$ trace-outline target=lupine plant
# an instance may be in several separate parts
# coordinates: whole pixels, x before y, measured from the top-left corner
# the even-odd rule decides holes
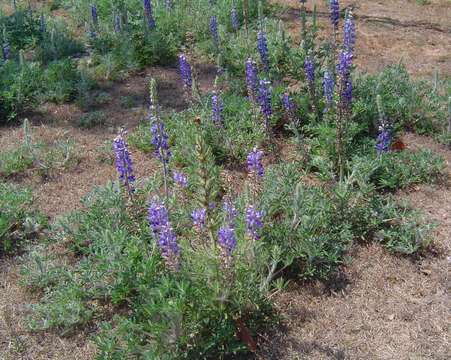
[[[192,77],[191,66],[185,54],[181,54],[180,56],[179,54],[179,68],[182,82],[185,89],[191,89],[192,87]]]
[[[116,169],[118,173],[120,182],[123,184],[126,189],[130,197],[135,189],[134,187],[135,177],[133,173],[133,166],[131,156],[129,152],[127,143],[125,139],[125,130],[122,129],[117,137],[114,139],[113,144],[116,160]]]
[[[257,100],[258,75],[258,71],[256,62],[254,61],[250,58],[249,57],[246,61],[245,68],[246,80],[248,96],[253,100]]]
[[[257,42],[258,42],[257,46],[260,57],[261,62],[266,73],[269,73],[270,67],[269,57],[269,53],[267,39],[267,33],[262,30],[260,30],[257,35]]]
[[[264,125],[265,129],[269,134],[270,128],[270,121],[272,114],[272,92],[271,85],[270,81],[264,79],[259,81],[258,92],[258,100],[260,107],[261,112],[264,119]]]

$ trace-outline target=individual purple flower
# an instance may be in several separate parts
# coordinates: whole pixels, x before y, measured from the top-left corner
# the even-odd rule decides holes
[[[162,227],[159,234],[159,238],[158,245],[160,249],[163,258],[164,258],[167,268],[176,271],[180,268],[180,249],[177,242],[177,238],[175,233],[171,227],[169,223]]]
[[[323,91],[324,97],[326,101],[327,108],[330,108],[332,106],[334,98],[334,94],[335,82],[333,76],[329,71],[325,71],[323,81]]]
[[[119,179],[123,185],[127,188],[129,194],[132,194],[134,190],[133,184],[135,180],[133,173],[133,166],[130,154],[128,150],[128,146],[126,142],[123,137],[123,130],[114,140],[113,143],[113,147],[115,154],[116,161],[115,163],[117,171],[119,175]]]
[[[159,159],[161,161],[166,164],[168,163],[172,154],[171,153],[169,147],[169,137],[166,132],[164,124],[160,121],[154,120],[152,123],[151,128],[152,138],[151,142],[155,149],[155,154]]]
[[[98,24],[98,17],[97,6],[94,4],[92,4],[91,7],[91,14],[92,22],[96,27]]]
[[[391,129],[387,126],[383,125],[379,127],[379,133],[376,142],[376,150],[378,154],[389,152],[392,139],[392,134]]]
[[[338,28],[338,27],[340,16],[339,1],[337,0],[330,0],[330,19],[333,26],[336,31]]]
[[[313,61],[311,57],[307,57],[304,62],[304,70],[306,78],[310,85],[311,85],[314,83],[315,77],[315,66]]]
[[[259,232],[260,230],[263,226],[263,215],[264,215],[262,211],[257,211],[255,207],[251,205],[247,207],[246,212],[246,224],[247,234],[254,240],[259,240],[260,238]]]
[[[238,212],[234,205],[231,201],[227,200],[226,200],[223,205],[223,209],[225,212],[225,219],[227,223],[228,223],[230,227],[234,227],[234,223],[237,216],[238,216]]]
[[[259,150],[256,147],[248,154],[247,159],[247,168],[249,173],[251,174],[255,174],[260,177],[264,177],[264,167],[262,161],[264,155],[263,151]]]
[[[257,35],[257,37],[258,45],[257,45],[261,60],[262,63],[266,72],[269,72],[269,65],[270,67],[269,60],[269,54],[267,40],[267,36],[265,32],[261,31],[259,31]]]
[[[182,55],[179,55],[179,65],[181,77],[183,84],[185,88],[191,88],[192,86],[192,78],[191,67],[188,61],[186,56],[184,54],[180,54]]]
[[[181,172],[175,171],[173,173],[173,179],[175,183],[179,186],[183,188],[186,188],[188,185],[188,180],[186,175]]]
[[[245,65],[246,71],[246,82],[248,91],[248,95],[252,98],[256,97],[258,78],[258,74],[257,65],[255,61],[254,61],[250,58],[248,58],[246,62],[246,67]]]
[[[269,119],[271,117],[272,113],[272,105],[271,101],[272,97],[272,91],[270,86],[270,82],[264,79],[259,81],[258,95],[258,99],[262,114],[264,115],[265,119]]]
[[[210,19],[210,32],[213,40],[216,46],[219,44],[219,40],[218,27],[217,18],[214,14]]]
[[[222,124],[223,120],[223,114],[222,116],[223,110],[223,102],[220,96],[215,92],[213,92],[212,99],[212,119],[214,123],[218,124]]]
[[[344,23],[343,30],[344,34],[343,45],[344,49],[348,52],[353,53],[355,47],[356,37],[356,29],[354,20],[351,12],[348,12],[347,16]]]
[[[193,224],[198,230],[202,229],[205,227],[206,219],[206,209],[204,208],[200,209],[197,209],[192,212],[191,216],[193,223]]]
[[[151,229],[154,236],[158,235],[163,227],[168,225],[169,221],[168,211],[162,202],[154,200],[149,204],[148,211],[148,216],[147,218]]]
[[[218,234],[218,244],[223,252],[223,256],[230,257],[237,244],[235,232],[235,228],[228,226],[224,226],[219,229]]]
[[[153,13],[153,10],[151,0],[143,0],[144,9],[144,13],[147,21],[148,27],[150,29],[154,29],[156,25]]]
[[[235,31],[239,29],[240,25],[239,20],[238,13],[235,7],[233,7],[230,14],[232,27]]]

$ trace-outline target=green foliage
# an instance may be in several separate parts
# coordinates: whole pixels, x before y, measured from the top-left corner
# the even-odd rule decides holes
[[[106,308],[111,307],[119,315],[103,324],[104,331],[96,338],[102,357],[119,357],[134,354],[156,358],[190,358],[219,357],[247,351],[246,347],[234,336],[238,318],[252,331],[263,326],[268,320],[265,314],[270,314],[270,306],[258,284],[263,279],[256,269],[267,270],[264,265],[265,253],[251,261],[248,257],[249,242],[240,235],[240,249],[232,266],[223,272],[214,251],[202,247],[192,248],[186,236],[194,236],[190,230],[182,228],[178,229],[183,258],[183,264],[177,273],[168,272],[163,265],[162,259],[148,228],[145,212],[138,210],[144,208],[145,194],[136,194],[134,205],[127,205],[119,188],[111,184],[104,188],[99,188],[83,201],[86,210],[73,213],[61,221],[53,231],[59,240],[69,241],[69,245],[75,255],[82,255],[74,265],[62,267],[55,263],[47,250],[43,255],[33,254],[31,265],[22,272],[29,277],[24,282],[35,288],[42,288],[46,293],[41,303],[35,306],[29,324],[35,330],[58,328],[65,333],[87,323],[94,317],[102,316],[107,319]],[[189,217],[188,209],[183,208],[181,212],[183,218]],[[125,315],[120,309],[126,310],[131,316]],[[50,274],[44,274],[43,269],[49,269]]]
[[[44,64],[54,61],[64,59],[76,55],[80,55],[84,50],[83,45],[78,41],[74,39],[68,34],[64,23],[55,23],[53,27],[49,31],[45,33],[37,49],[37,59]]]
[[[10,253],[18,249],[25,241],[35,239],[46,225],[46,220],[36,212],[30,209],[32,202],[32,195],[30,190],[5,183],[0,182],[0,256],[6,254]]]
[[[34,107],[38,102],[38,97],[41,92],[41,88],[43,85],[43,74],[42,70],[37,63],[26,63],[22,64],[12,61],[8,61],[0,67],[0,119],[3,121],[13,118],[18,114]]]
[[[0,16],[0,30],[4,30],[4,35],[14,51],[18,51],[19,49],[23,49],[33,45],[42,39],[42,34],[40,31],[40,19],[38,14],[25,10],[20,9],[8,16]]]
[[[405,68],[401,65],[388,66],[382,73],[374,75],[362,75],[356,78],[355,90],[356,102],[354,106],[358,121],[367,124],[372,134],[377,130],[378,110],[377,112],[376,96],[380,94],[385,114],[394,125],[396,130],[407,129],[414,130],[420,133],[441,134],[446,131],[447,119],[447,102],[449,89],[444,92],[439,91],[438,86],[433,87],[429,82],[412,80]],[[450,87],[446,80],[443,84],[445,89]]]
[[[62,61],[50,63],[45,71],[44,78],[45,76],[45,93],[43,96],[46,100],[58,103],[62,103],[74,99],[77,93],[77,85],[80,81],[81,77],[76,64],[74,61],[67,59]]]
[[[106,123],[106,116],[104,112],[100,111],[94,111],[82,116],[78,119],[77,126],[88,129],[103,125]]]
[[[0,176],[7,177],[16,174],[21,173],[30,168],[33,164],[33,158],[30,152],[28,147],[24,146],[20,146],[14,149],[7,151],[2,151],[0,154]]]
[[[48,176],[54,171],[62,169],[66,169],[74,165],[77,161],[77,157],[75,153],[73,140],[67,139],[57,139],[52,142],[45,143],[41,142],[34,142],[32,138],[32,134],[30,129],[28,120],[26,118],[23,125],[25,137],[23,142],[18,144],[15,148],[5,151],[0,154],[0,176],[5,177],[23,173],[27,170],[35,171],[40,175],[44,177]]]
[[[353,170],[361,173],[361,175],[367,177],[369,182],[375,185],[376,189],[381,191],[386,190],[392,191],[408,187],[414,184],[433,182],[443,176],[445,167],[443,157],[434,154],[428,150],[422,150],[417,152],[405,151],[384,153],[378,156],[374,153],[363,157],[356,156],[353,160]]]

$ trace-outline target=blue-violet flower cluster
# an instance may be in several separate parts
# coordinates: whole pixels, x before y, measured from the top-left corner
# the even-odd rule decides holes
[[[219,40],[218,27],[217,17],[214,15],[213,15],[210,20],[210,32],[214,42],[216,46],[219,44]]]
[[[248,58],[245,65],[246,78],[246,82],[248,91],[248,95],[252,98],[255,99],[257,90],[258,76],[257,63],[250,58]]]
[[[338,27],[340,16],[339,1],[337,0],[330,0],[330,19],[333,26],[336,31],[338,28]]]
[[[232,27],[235,31],[239,29],[240,25],[238,14],[238,13],[235,7],[233,7],[230,14]]]
[[[149,29],[154,29],[156,25],[153,13],[153,10],[151,0],[143,0],[144,10],[145,18],[146,16],[147,24]]]
[[[177,237],[170,224],[167,210],[163,203],[158,201],[152,201],[149,206],[148,211],[148,219],[151,230],[154,237],[157,241],[162,255],[168,268],[174,271],[178,270],[180,266],[180,249],[177,243]]]
[[[260,80],[259,82],[258,95],[258,100],[262,114],[263,114],[266,120],[266,121],[271,117],[272,113],[272,102],[271,104],[272,96],[272,92],[270,84],[271,84],[269,81],[265,80]]]
[[[129,194],[132,194],[134,190],[133,184],[135,180],[133,173],[133,166],[130,154],[128,150],[128,146],[126,142],[123,137],[123,131],[113,140],[113,147],[116,161],[115,162],[116,168],[119,175],[119,179],[124,186],[126,187]]]
[[[263,215],[264,215],[262,211],[258,211],[253,205],[251,205],[247,207],[246,212],[246,222],[247,234],[254,240],[259,240],[260,238],[259,231],[263,226]]]
[[[248,154],[247,159],[247,168],[249,173],[252,174],[256,175],[259,177],[263,177],[264,175],[264,167],[262,161],[264,155],[263,151],[259,150],[255,148]]]
[[[184,54],[180,54],[182,55],[179,55],[179,65],[181,77],[183,84],[185,88],[191,88],[192,86],[192,78],[191,67],[188,61],[186,56]]]
[[[265,32],[263,31],[259,31],[257,35],[257,39],[258,43],[257,45],[261,60],[262,63],[266,72],[269,72],[269,65],[270,67],[269,60],[269,54],[267,42],[267,36]]]
[[[212,96],[212,119],[214,123],[219,124],[217,125],[222,124],[223,120],[223,108],[224,110],[223,102],[219,94],[218,93],[214,92]]]

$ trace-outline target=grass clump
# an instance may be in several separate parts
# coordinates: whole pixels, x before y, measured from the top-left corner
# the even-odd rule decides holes
[[[0,256],[18,251],[25,243],[38,237],[42,230],[46,227],[47,223],[46,219],[37,212],[30,208],[33,201],[32,195],[30,190],[5,183],[0,183]]]

